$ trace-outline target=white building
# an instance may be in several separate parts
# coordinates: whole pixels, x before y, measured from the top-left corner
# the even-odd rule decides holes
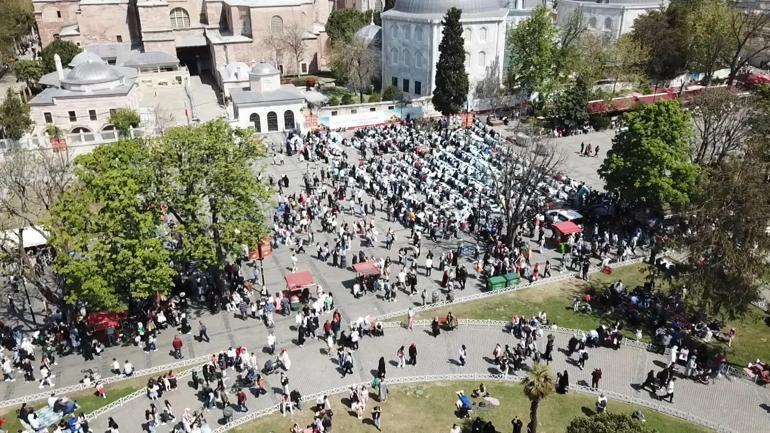
[[[508,0],[397,0],[394,8],[382,13],[382,87],[393,85],[399,87],[407,97],[412,98],[431,95],[435,86],[434,80],[439,54],[438,48],[442,38],[442,21],[448,9],[455,7],[462,10],[461,20],[464,30],[466,57],[466,70],[469,76],[471,96],[475,83],[487,76],[492,65],[497,65],[496,70],[491,72],[502,78],[503,62],[506,43],[507,17],[509,13]]]
[[[557,24],[561,26],[565,25],[573,14],[579,10],[583,13],[585,22],[589,30],[602,34],[614,39],[632,30],[634,21],[640,16],[652,10],[664,8],[668,5],[668,0],[559,0],[557,10]]]
[[[509,28],[514,27],[524,20],[530,17],[534,9],[539,6],[547,6],[548,0],[510,0],[508,3],[509,12],[508,17]]]
[[[232,117],[234,125],[243,128],[253,127],[258,133],[279,132],[288,131],[296,129],[303,130],[304,126],[302,110],[305,106],[305,98],[301,91],[291,84],[281,85],[280,78],[280,71],[270,64],[262,63],[256,63],[249,72],[249,88],[233,87],[229,88],[229,92],[232,102]]]

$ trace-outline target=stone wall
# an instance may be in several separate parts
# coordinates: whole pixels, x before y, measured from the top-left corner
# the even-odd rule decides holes
[[[119,96],[93,96],[74,99],[66,98],[55,99],[54,105],[31,105],[31,116],[33,121],[39,128],[44,129],[46,125],[44,113],[48,112],[52,115],[54,124],[67,133],[71,132],[74,128],[85,127],[92,131],[99,131],[109,124],[110,109],[114,109],[128,107],[136,110],[139,105],[139,87],[135,86],[127,95]],[[69,120],[69,111],[75,111],[78,120],[73,122]],[[91,120],[89,116],[89,110],[96,110],[96,120]]]

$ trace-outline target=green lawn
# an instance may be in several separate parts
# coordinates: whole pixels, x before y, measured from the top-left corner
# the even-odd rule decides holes
[[[392,386],[389,400],[382,404],[382,431],[393,433],[436,433],[449,431],[453,423],[463,424],[454,414],[455,391],[463,389],[468,395],[479,384],[466,382]],[[538,433],[564,433],[566,425],[574,418],[594,413],[595,397],[574,393],[563,395],[554,394],[540,404]],[[524,395],[519,384],[487,383],[488,391],[502,403],[496,408],[474,410],[474,416],[493,422],[498,432],[511,432],[511,419],[518,415],[523,421],[525,431],[529,415],[529,402]],[[234,433],[287,433],[295,422],[304,427],[312,423],[312,412],[307,408],[301,412],[297,412],[292,416],[272,415],[236,429]],[[349,407],[342,404],[341,398],[348,399],[346,395],[331,398],[334,415],[333,431],[348,433],[377,432],[371,421],[371,409],[378,404],[372,397],[369,402],[363,423],[349,412]],[[648,425],[662,433],[690,433],[706,432],[710,430],[646,409],[642,409]],[[627,404],[610,400],[607,411],[628,414],[640,408]]]
[[[571,305],[573,298],[584,295],[588,290],[601,291],[609,284],[621,279],[627,287],[633,288],[643,284],[648,278],[647,265],[638,264],[615,269],[612,275],[596,273],[587,281],[573,279],[485,299],[418,313],[417,319],[428,319],[451,311],[456,317],[463,319],[485,319],[510,321],[513,314],[531,316],[541,311],[545,311],[550,321],[561,327],[587,330],[595,328],[603,323],[608,325],[617,320],[624,321],[624,317],[618,316],[609,311],[600,311],[596,309],[590,314],[573,312]],[[731,348],[721,341],[713,340],[707,347],[713,351],[721,350],[726,351],[728,360],[732,365],[743,366],[758,359],[770,360],[770,325],[770,316],[756,308],[752,307],[749,312],[741,319],[725,322],[725,328],[734,327],[738,333]],[[634,338],[635,328],[626,325],[624,333],[628,338]],[[649,341],[654,329],[643,329],[643,341]],[[667,290],[666,284],[659,279],[657,283],[660,290]]]
[[[111,403],[123,397],[132,393],[143,386],[147,379],[134,379],[128,381],[120,382],[110,387],[105,387],[107,398],[105,399],[96,396],[94,390],[89,390],[83,391],[69,395],[70,398],[78,403],[80,407],[76,414],[82,412],[86,414]],[[4,427],[5,431],[12,432],[16,432],[22,429],[21,425],[17,417],[17,412],[20,407],[7,409],[0,416],[6,419],[6,423]],[[45,399],[32,404],[33,408],[38,409],[46,405]]]

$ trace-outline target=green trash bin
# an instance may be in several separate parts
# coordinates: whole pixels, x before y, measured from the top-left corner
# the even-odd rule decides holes
[[[504,276],[506,280],[506,287],[511,287],[519,284],[520,282],[520,275],[516,273],[509,273]]]
[[[503,276],[493,276],[495,277],[490,277],[488,280],[488,286],[489,290],[497,290],[505,288],[507,282],[505,277]]]

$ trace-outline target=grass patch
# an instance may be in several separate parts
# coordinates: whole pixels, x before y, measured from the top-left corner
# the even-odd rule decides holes
[[[77,402],[80,407],[75,413],[78,414],[82,412],[86,414],[107,405],[128,395],[143,387],[146,383],[146,377],[117,383],[111,386],[105,386],[107,398],[105,399],[96,396],[94,388],[67,395],[73,400]],[[4,430],[10,432],[16,432],[22,430],[21,424],[17,417],[20,406],[6,409],[4,413],[0,414],[0,418],[5,418],[6,422]],[[41,400],[28,405],[36,410],[43,407],[47,404],[45,400]]]
[[[588,281],[573,279],[471,302],[449,306],[423,312],[417,314],[417,319],[430,319],[436,316],[443,316],[450,311],[457,317],[463,319],[484,319],[509,321],[514,314],[528,317],[544,310],[552,323],[562,327],[586,330],[593,329],[602,324],[610,325],[619,320],[624,323],[624,337],[634,339],[636,327],[625,324],[624,318],[611,311],[600,311],[595,305],[592,313],[575,313],[572,309],[572,300],[578,296],[582,296],[588,291],[601,292],[610,284],[620,279],[630,289],[643,285],[648,278],[649,274],[647,265],[636,264],[614,269],[612,276],[601,273],[594,273]],[[744,366],[749,362],[753,362],[758,358],[766,361],[770,360],[770,316],[756,307],[751,307],[746,315],[739,319],[725,322],[725,330],[735,327],[737,334],[730,349],[724,342],[715,339],[706,346],[710,352],[725,351],[729,363],[736,366]],[[655,330],[642,326],[643,334],[642,341],[649,342]],[[658,290],[668,290],[667,283],[659,277],[657,281]],[[694,344],[704,345],[703,341],[697,340]],[[405,321],[407,317],[401,317],[399,321]]]
[[[454,415],[455,392],[461,389],[468,393],[479,384],[467,382],[444,383],[392,386],[389,400],[382,404],[382,430],[393,433],[438,432],[448,431],[454,423],[466,426],[465,431],[469,431],[469,425]],[[541,403],[538,415],[539,424],[538,433],[563,433],[567,425],[573,418],[593,413],[596,397],[572,393],[564,395],[554,394]],[[498,431],[511,431],[510,423],[514,416],[520,416],[526,429],[529,415],[529,402],[523,393],[521,384],[490,383],[487,390],[502,403],[499,407],[475,410],[472,417],[478,416],[493,423]],[[311,423],[313,414],[307,407],[301,412],[297,412],[292,416],[272,415],[236,429],[234,433],[287,433],[295,422],[304,427]],[[349,433],[377,432],[371,421],[371,409],[379,403],[370,398],[363,423],[357,419],[341,401],[341,397],[347,399],[346,395],[331,398],[334,415],[333,431]],[[646,409],[641,409],[647,419],[647,425],[661,432],[702,433],[710,430]],[[608,412],[629,414],[640,408],[625,403],[609,401]]]

